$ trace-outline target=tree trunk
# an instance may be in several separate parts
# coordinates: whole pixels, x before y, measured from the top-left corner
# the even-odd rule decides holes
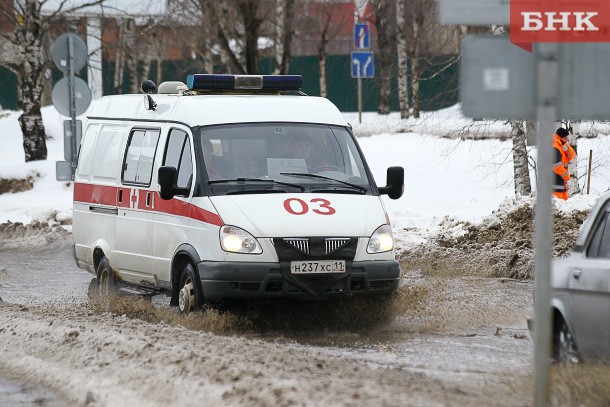
[[[285,21],[284,34],[282,40],[283,50],[281,59],[280,70],[280,74],[284,75],[288,74],[291,57],[291,49],[292,39],[294,32],[294,19],[295,0],[285,0]]]
[[[212,22],[216,25],[219,43],[222,49],[220,57],[223,65],[225,65],[229,73],[246,74],[246,70],[231,48],[229,42],[229,38],[230,36],[226,22],[229,21],[228,5],[226,0],[219,0],[213,3],[215,5],[214,12],[215,15]]]
[[[261,22],[257,15],[258,13],[259,0],[244,0],[240,5],[245,31],[245,68],[247,74],[259,74],[258,47],[258,41]]]
[[[408,88],[408,55],[407,40],[405,30],[405,18],[406,0],[396,0],[396,13],[397,33],[396,37],[397,41],[398,70],[397,74],[398,78],[398,91],[400,110],[400,115],[402,119],[408,118],[410,115],[409,111]]]
[[[136,46],[136,26],[134,18],[131,18],[126,21],[125,41],[127,52],[127,70],[129,85],[129,93],[134,94],[139,93],[138,72],[138,54]]]
[[[47,156],[47,151],[44,127],[41,114],[41,100],[43,89],[45,67],[42,49],[44,34],[47,31],[41,15],[41,2],[34,0],[26,0],[25,5],[26,15],[23,16],[23,23],[16,25],[15,37],[22,55],[17,58],[23,62],[18,69],[18,98],[17,105],[22,112],[19,121],[23,137],[23,144],[26,162],[38,160],[45,160]]]
[[[578,162],[578,156],[568,164],[568,170],[570,174],[570,179],[567,183],[568,189],[568,195],[571,196],[581,193],[579,182],[578,169],[577,160]],[[573,147],[578,154],[577,145],[577,140],[580,134],[580,122],[574,122],[574,121],[570,123],[571,130],[568,137],[568,141],[569,145]]]
[[[326,68],[326,54],[324,51],[323,53],[319,53],[319,62],[320,76],[319,80],[320,90],[320,96],[326,98],[327,96],[327,91]]]
[[[159,45],[159,41],[157,37],[156,27],[153,27],[147,34],[147,39],[145,45],[145,49],[143,62],[141,71],[137,83],[141,84],[145,80],[150,79],[149,76],[150,68],[153,60],[157,52],[155,48]],[[159,86],[159,82],[156,82],[157,87]]]
[[[412,113],[413,117],[418,118],[420,117],[420,67],[419,63],[420,51],[420,32],[424,23],[424,17],[421,5],[417,8],[417,12],[413,19],[413,47],[411,69],[413,106]]]
[[[526,138],[527,144],[532,145],[536,145],[538,133],[538,129],[537,122],[532,120],[529,120],[525,122],[526,134]]]
[[[214,73],[214,62],[212,50],[213,46],[212,35],[212,26],[209,22],[213,21],[214,15],[213,9],[208,0],[199,0],[199,4],[202,17],[202,21],[200,25],[200,38],[199,42],[200,52],[202,56],[204,72],[210,74]]]
[[[52,92],[53,86],[52,73],[50,68],[46,67],[43,74],[43,90],[41,98],[41,106],[48,106],[53,104],[52,99]],[[42,47],[43,51],[43,55],[44,61],[48,61],[52,59],[51,52],[51,45],[48,31],[46,32],[43,38]]]
[[[376,23],[379,53],[379,94],[377,112],[380,114],[386,115],[390,113],[391,86],[390,81],[392,68],[393,46],[390,18],[391,18],[392,12],[390,0],[377,0]]]
[[[326,48],[328,41],[328,30],[330,23],[330,16],[328,15],[323,19],[319,20],[321,28],[321,35],[318,50],[318,55],[320,75],[319,81],[320,87],[320,95],[323,97],[327,97],[326,65],[326,59],[327,53]]]
[[[531,194],[531,183],[529,174],[528,157],[526,146],[526,141],[524,123],[521,121],[511,121],[511,135],[513,143],[514,184],[516,195],[525,196]]]
[[[273,72],[274,75],[280,74],[281,70],[283,51],[284,53],[284,46],[283,42],[286,20],[285,0],[275,0],[276,6],[276,35],[274,47],[275,55],[275,66]]]
[[[124,49],[125,28],[126,22],[121,18],[120,23],[117,45],[115,53],[115,66],[113,86],[114,90],[114,94],[122,94],[123,75],[124,59]]]
[[[295,0],[276,0],[276,27],[275,52],[275,66],[273,74],[286,75],[288,72],[291,55],[291,45],[294,28],[294,10]]]

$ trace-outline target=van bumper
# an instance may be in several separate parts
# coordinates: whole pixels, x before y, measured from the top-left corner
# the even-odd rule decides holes
[[[291,274],[289,262],[269,263],[215,262],[204,261],[198,264],[198,270],[204,298],[209,301],[215,301],[225,298],[264,298],[277,297],[300,298],[322,298],[352,294],[387,295],[393,292],[398,288],[400,280],[400,272],[399,263],[395,260],[377,261],[348,262],[347,272],[339,274],[324,274],[297,276]]]

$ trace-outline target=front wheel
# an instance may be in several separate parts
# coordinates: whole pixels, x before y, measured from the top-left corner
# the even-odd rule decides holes
[[[196,271],[190,263],[187,263],[184,267],[181,274],[179,287],[178,288],[178,306],[181,313],[186,314],[195,310],[201,309],[203,302],[203,296],[199,280],[198,280]]]
[[[572,364],[581,362],[577,351],[576,344],[567,324],[563,318],[559,318],[556,321],[557,326],[554,330],[553,345],[553,358],[554,362],[566,365]]]

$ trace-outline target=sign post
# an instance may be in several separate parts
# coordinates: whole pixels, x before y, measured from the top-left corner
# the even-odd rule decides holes
[[[356,22],[354,25],[354,49],[357,51],[352,51],[351,58],[351,77],[357,79],[358,111],[359,117],[359,123],[361,123],[362,107],[362,78],[374,78],[374,56],[373,52],[369,50],[371,46],[370,27],[369,23]]]
[[[64,33],[58,37],[52,48],[52,57],[55,64],[58,68],[69,75],[57,83],[53,89],[52,96],[53,104],[60,113],[71,118],[64,122],[64,151],[66,162],[56,162],[56,180],[61,181],[73,181],[77,163],[78,146],[80,142],[79,136],[82,132],[81,122],[76,120],[76,116],[85,112],[91,101],[91,91],[83,80],[74,75],[86,66],[87,58],[86,44],[74,33]]]

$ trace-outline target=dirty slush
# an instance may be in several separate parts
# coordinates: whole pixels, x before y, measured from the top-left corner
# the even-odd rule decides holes
[[[66,405],[89,406],[137,405],[150,406],[206,401],[210,405],[329,405],[354,406],[373,402],[388,405],[531,405],[531,346],[523,318],[531,311],[534,249],[532,243],[534,221],[532,204],[524,204],[511,211],[495,213],[494,219],[477,225],[444,218],[445,229],[422,244],[405,246],[399,256],[404,276],[400,289],[387,301],[345,299],[333,302],[258,303],[227,310],[210,309],[183,317],[163,301],[122,297],[109,304],[86,296],[89,274],[76,270],[82,290],[67,297],[48,292],[49,301],[30,304],[0,302],[0,371],[28,385],[50,388],[66,400]],[[54,258],[56,252],[67,252],[60,258],[69,263],[71,235],[59,225],[0,224],[0,288],[11,290],[14,270],[6,270],[3,259],[16,253],[23,256]],[[553,405],[608,405],[610,394],[605,367],[553,370]],[[567,256],[587,213],[554,213],[554,256]],[[28,263],[20,267],[23,274],[39,272]],[[467,365],[488,357],[490,361],[482,365]],[[56,272],[51,264],[46,273]],[[481,354],[480,348],[492,348]]]

